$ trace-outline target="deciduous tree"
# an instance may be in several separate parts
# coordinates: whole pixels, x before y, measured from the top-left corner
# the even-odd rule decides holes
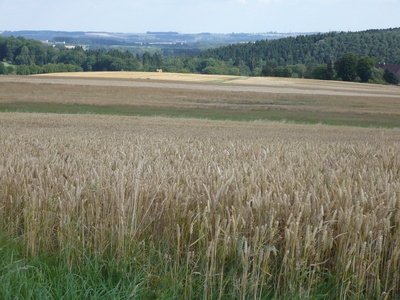
[[[350,52],[345,54],[341,57],[335,62],[335,69],[337,73],[337,76],[343,80],[344,81],[355,81],[355,80],[357,76],[357,68],[358,58],[354,53]]]
[[[372,75],[372,68],[374,67],[375,63],[375,62],[373,59],[368,56],[364,56],[359,59],[357,65],[357,74],[360,78],[362,82],[368,82]]]

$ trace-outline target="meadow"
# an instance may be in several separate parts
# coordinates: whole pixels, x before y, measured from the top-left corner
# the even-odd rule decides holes
[[[400,293],[400,154],[400,131],[393,122],[387,127],[333,126],[321,124],[296,124],[292,122],[215,120],[200,118],[73,113],[51,113],[4,112],[0,114],[0,278],[0,299],[339,299],[396,299]],[[216,106],[209,97],[213,109],[242,94],[248,103],[255,92],[202,91],[177,84],[173,90],[163,87],[111,87],[109,81],[85,81],[88,85],[57,83],[36,83],[29,77],[29,82],[3,82],[2,103],[49,102],[92,107],[95,100],[111,107],[125,100],[128,106],[141,95],[154,95],[149,107],[162,107],[162,93],[166,97],[165,106],[172,110],[177,103],[176,96],[185,94],[196,99],[219,95]],[[385,117],[399,114],[395,96],[387,96],[374,105]],[[370,97],[363,102],[361,116],[373,109],[366,104]],[[328,110],[327,102],[320,100],[322,104],[315,109]],[[12,91],[3,87],[14,84],[20,88]],[[344,113],[339,106],[329,108],[337,113]],[[188,110],[192,102],[188,99],[182,102]],[[292,102],[300,95],[293,92]],[[132,91],[136,97],[127,97]]]
[[[389,128],[400,127],[400,87],[368,84],[297,79],[271,78],[247,78],[230,76],[160,73],[126,72],[97,72],[87,73],[56,74],[33,76],[0,76],[0,111],[68,113],[86,113],[140,116],[164,116],[226,120],[254,121],[259,120],[286,121],[296,123],[344,125],[367,127],[385,127]]]

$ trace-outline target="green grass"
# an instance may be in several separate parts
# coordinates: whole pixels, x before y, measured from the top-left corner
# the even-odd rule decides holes
[[[140,252],[133,256],[136,260],[143,260],[139,263],[133,263],[122,266],[115,265],[112,259],[105,260],[83,254],[79,262],[70,267],[63,257],[52,254],[47,254],[32,258],[27,258],[20,244],[14,240],[7,240],[0,236],[0,299],[129,299],[155,299],[164,292],[163,297],[167,295],[173,296],[174,290],[162,289],[162,283],[155,280],[152,276],[156,277],[160,273],[148,274],[152,267],[147,264]],[[172,278],[167,279],[172,282]]]
[[[204,295],[204,278],[197,272],[203,268],[201,260],[195,268],[179,263],[179,259],[166,259],[168,246],[137,249],[126,261],[125,265],[117,265],[113,263],[113,259],[101,259],[83,254],[80,261],[70,266],[62,256],[47,253],[35,258],[26,258],[22,245],[14,239],[6,240],[4,236],[0,236],[0,281],[2,286],[0,290],[0,299],[55,299],[175,299],[218,299],[233,299],[238,297],[231,278],[237,278],[241,271],[240,257],[237,257],[238,262],[232,261],[227,265],[225,274],[216,273],[214,283],[213,294]],[[325,274],[326,280],[321,282],[311,294],[310,299],[322,299],[335,298],[341,285],[340,276]],[[277,277],[271,285],[264,285],[261,293],[262,299],[301,299],[295,290],[291,294],[279,295],[279,281]],[[258,299],[260,295],[253,295],[249,293],[246,299]]]
[[[232,81],[241,80],[245,80],[251,78],[249,77],[241,77],[237,78],[232,78],[221,80],[212,81],[210,82],[217,83],[223,83]]]
[[[186,295],[198,295],[193,299],[201,298],[203,293],[203,277],[197,274],[189,274],[187,268],[176,268],[176,261],[166,259],[163,250],[154,247],[143,249],[138,249],[128,258],[126,265],[117,265],[113,263],[113,259],[101,259],[87,255],[83,255],[80,261],[70,267],[62,256],[51,254],[43,255],[30,259],[26,257],[21,245],[14,240],[6,240],[0,237],[0,280],[2,287],[0,291],[0,299],[93,299],[184,299]],[[233,294],[228,284],[226,286],[225,295]],[[219,292],[213,295],[217,297]]]
[[[75,105],[49,104],[47,103],[20,103],[16,104],[0,104],[0,112],[26,112],[72,114],[100,114],[115,115],[138,116],[158,116],[194,118],[204,118],[212,120],[257,121],[255,120],[276,121],[284,121],[302,124],[317,124],[338,125],[362,127],[372,127],[395,128],[400,127],[400,121],[397,115],[362,114],[352,113],[322,112],[316,112],[300,111],[277,109],[272,108],[266,109],[256,109],[252,110],[217,108],[168,108],[149,106],[97,106]]]
[[[102,275],[99,268],[94,264],[90,264],[84,268],[84,271],[77,272],[69,269],[67,265],[54,257],[42,257],[31,259],[26,259],[21,245],[12,240],[6,241],[3,237],[0,242],[0,280],[2,284],[0,291],[0,299],[87,299],[94,296],[98,299],[106,299],[107,293],[110,297],[116,285]]]

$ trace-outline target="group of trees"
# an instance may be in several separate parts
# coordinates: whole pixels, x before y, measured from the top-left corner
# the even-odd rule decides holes
[[[347,81],[376,82],[396,82],[396,74],[373,68],[375,62],[400,63],[400,28],[396,29],[341,33],[335,32],[271,40],[259,41],[254,43],[238,44],[202,51],[194,55],[186,54],[165,57],[159,52],[145,52],[141,54],[134,54],[126,51],[112,50],[85,50],[79,46],[73,49],[57,48],[46,45],[36,40],[10,37],[0,37],[0,63],[0,74],[33,74],[55,72],[82,71],[154,71],[161,68],[165,71],[170,72],[213,74],[224,74],[248,76],[267,76],[290,77],[324,79],[339,79]]]
[[[398,77],[395,72],[388,70],[390,69],[385,69],[385,71],[383,73],[383,78],[385,81],[386,82],[390,84],[394,84],[398,85],[400,83],[400,79]]]
[[[56,48],[32,39],[16,38],[12,37],[0,38],[0,63],[0,74],[19,74],[23,75],[30,74],[78,71],[152,71],[162,67],[163,58],[160,53],[152,53],[146,52],[142,55],[135,55],[125,51],[111,50],[107,52],[100,50],[85,50],[81,47],[77,47],[73,49],[61,48]]]
[[[353,81],[379,83],[383,83],[385,82],[397,85],[398,81],[396,74],[388,70],[379,69],[375,68],[375,60],[368,56],[358,57],[353,53],[349,52],[340,57],[334,63],[330,62],[326,64],[311,64],[307,66],[303,64],[290,65],[284,66],[279,66],[273,61],[267,62],[261,71],[261,76],[286,77],[293,77],[326,80],[334,80]]]
[[[358,77],[361,82],[368,82],[371,78],[373,74],[372,71],[375,65],[375,61],[368,56],[358,58],[354,53],[350,52],[344,55],[338,59],[335,63],[335,69],[337,73],[337,77],[342,79],[344,81],[355,81]]]
[[[17,66],[0,63],[0,74],[8,75],[7,74],[14,75],[12,74],[25,75],[38,74],[47,73],[70,72],[81,72],[84,70],[80,66],[69,64],[60,63],[56,64],[47,64],[43,66],[38,66],[34,64],[28,65],[17,65]]]
[[[5,38],[0,38],[0,74],[16,74],[23,75],[43,73],[79,71],[154,71],[161,68],[168,72],[196,73],[211,74],[232,74],[236,75],[245,74],[250,75],[250,71],[246,65],[233,66],[233,64],[211,58],[199,58],[189,54],[185,54],[174,56],[163,57],[160,52],[148,52],[146,51],[141,54],[134,54],[127,51],[113,50],[105,51],[100,49],[96,50],[85,50],[81,47],[77,47],[73,49],[59,48],[55,48],[51,46],[45,45],[38,41],[31,39],[9,37]]]

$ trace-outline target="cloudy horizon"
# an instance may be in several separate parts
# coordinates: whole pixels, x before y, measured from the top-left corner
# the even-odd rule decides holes
[[[55,0],[0,0],[0,9],[2,13],[2,19],[0,23],[0,31],[7,30],[47,30],[124,32],[128,33],[152,31],[175,31],[183,33],[197,33],[204,32],[221,33],[242,32],[251,33],[275,31],[280,32],[316,32],[339,31],[356,31],[400,27],[398,20],[398,11],[400,11],[400,0],[306,0],[302,1],[288,0],[170,0],[163,1],[159,0],[116,0],[112,1],[100,0],[69,0],[68,2]]]

